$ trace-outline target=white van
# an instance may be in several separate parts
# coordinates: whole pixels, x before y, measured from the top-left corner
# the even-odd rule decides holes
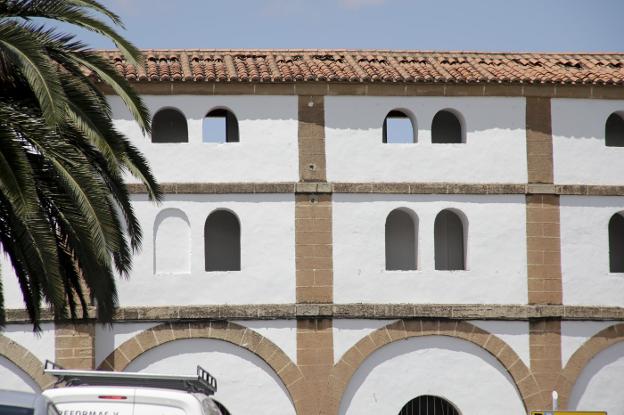
[[[45,390],[42,395],[54,403],[61,415],[223,415],[210,395],[216,392],[217,386],[216,379],[201,367],[197,366],[197,376],[182,376],[155,374],[120,372],[63,370],[54,365],[53,369],[46,368],[45,372],[56,377],[59,383],[65,383],[66,387]]]
[[[60,413],[49,399],[37,393],[6,390],[0,390],[0,415],[31,415],[35,414],[48,415],[59,415]]]

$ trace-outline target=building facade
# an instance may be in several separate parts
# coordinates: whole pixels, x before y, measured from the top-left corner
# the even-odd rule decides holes
[[[144,233],[143,250],[135,256],[131,278],[118,280],[120,307],[113,325],[44,321],[40,335],[33,335],[21,302],[21,294],[6,259],[1,265],[9,322],[0,336],[0,376],[6,389],[41,390],[53,384],[42,372],[42,361],[53,360],[67,368],[192,373],[199,363],[220,381],[216,398],[230,413],[317,414],[518,414],[551,407],[551,391],[558,391],[560,409],[624,411],[624,267],[624,54],[518,54],[394,52],[384,51],[176,50],[147,52],[144,67],[129,66],[115,51],[102,52],[138,90],[154,117],[152,136],[144,136],[118,98],[108,91],[116,126],[146,155],[166,195],[159,206],[149,202],[140,184],[127,180]]]

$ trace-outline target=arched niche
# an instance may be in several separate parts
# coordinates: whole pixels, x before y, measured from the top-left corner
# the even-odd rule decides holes
[[[400,208],[392,211],[387,215],[385,226],[385,258],[386,270],[417,270],[417,249],[418,217],[409,209]]]
[[[156,112],[152,120],[152,143],[184,143],[188,142],[188,128],[187,121],[184,115],[179,109],[169,108],[163,108]]]
[[[159,212],[155,220],[154,227],[154,274],[161,274],[166,273],[179,274],[191,273],[191,232],[189,220],[184,212],[178,209],[169,208]]]
[[[448,109],[444,109],[436,113],[432,121],[431,132],[431,139],[433,144],[442,143],[450,144],[455,143],[461,143],[465,142],[465,133],[461,115],[454,110]]]
[[[237,217],[234,213],[227,210],[220,209],[211,213],[206,220],[204,230],[205,262],[205,271],[241,271],[241,230],[240,223]]]
[[[624,273],[624,215],[620,212],[613,215],[610,220],[608,226],[609,248],[609,269],[611,273]]]
[[[466,220],[460,212],[450,209],[445,209],[438,213],[435,220],[434,227],[434,244],[435,270],[466,270]]]
[[[624,118],[620,112],[613,112],[607,119],[605,125],[605,145],[609,147],[624,147]]]

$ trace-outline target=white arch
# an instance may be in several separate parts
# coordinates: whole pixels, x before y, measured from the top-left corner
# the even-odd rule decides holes
[[[344,415],[371,413],[398,414],[405,403],[420,395],[433,395],[441,397],[453,403],[461,414],[510,413],[519,414],[525,412],[524,406],[512,379],[500,362],[487,351],[468,341],[444,336],[424,336],[391,343],[372,354],[355,372],[341,400],[339,414]]]
[[[595,355],[580,373],[572,389],[568,404],[568,410],[588,410],[605,411],[610,414],[620,414],[624,405],[624,395],[621,390],[624,383],[624,342],[620,342]]]
[[[41,392],[39,385],[23,370],[8,359],[0,355],[0,389],[7,390],[11,390],[25,392]]]
[[[196,365],[200,365],[216,377],[218,384],[217,398],[232,414],[267,413],[285,415],[295,415],[295,409],[283,384],[274,372],[262,359],[250,352],[225,341],[210,339],[186,339],[172,341],[161,345],[142,354],[129,364],[125,370],[157,373],[196,374]]]

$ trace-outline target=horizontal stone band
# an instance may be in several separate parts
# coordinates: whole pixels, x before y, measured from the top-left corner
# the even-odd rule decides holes
[[[303,182],[299,183],[291,182],[277,182],[275,183],[161,183],[161,188],[164,194],[217,194],[240,193],[248,194],[259,193],[365,193],[388,194],[547,194],[570,195],[603,196],[624,196],[624,186],[594,185],[584,185],[520,184],[494,183],[479,184],[459,183],[383,183]],[[145,186],[138,184],[128,184],[129,193],[140,194],[146,193]]]
[[[220,305],[186,306],[136,307],[124,307],[117,310],[114,320],[118,322],[131,321],[168,321],[208,319],[215,320],[263,320],[309,318],[361,319],[386,319],[433,318],[463,320],[515,320],[544,319],[618,321],[624,320],[624,307],[615,307],[548,305],[503,305],[469,304],[259,304],[257,305]],[[7,323],[20,323],[29,321],[26,309],[9,309],[7,313]],[[41,321],[50,321],[55,318],[50,312],[42,313]],[[94,309],[89,309],[89,315],[93,318],[95,314]]]

